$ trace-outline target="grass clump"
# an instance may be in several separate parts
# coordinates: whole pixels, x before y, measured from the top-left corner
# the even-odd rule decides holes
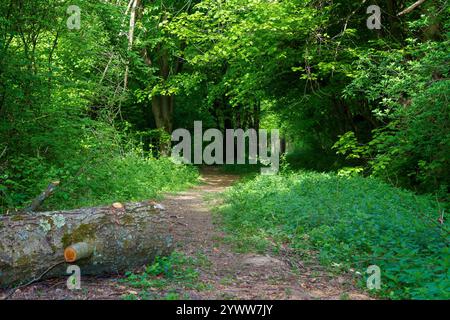
[[[177,252],[173,252],[170,256],[164,257],[157,257],[153,263],[145,268],[144,272],[140,273],[127,272],[121,282],[140,290],[137,294],[131,294],[124,296],[124,299],[130,300],[137,299],[149,300],[153,299],[164,300],[172,300],[187,299],[190,297],[186,294],[180,295],[187,290],[205,290],[209,289],[208,285],[199,280],[199,272],[198,267],[205,266],[208,262],[205,257],[200,255],[195,258],[189,257]]]
[[[331,174],[302,172],[289,173],[279,176],[261,176],[236,186],[226,193],[225,205],[221,210],[225,227],[234,239],[243,242],[247,239],[257,239],[259,244],[265,239],[279,243],[288,243],[293,249],[304,252],[316,252],[321,263],[328,266],[337,265],[347,269],[353,268],[364,274],[368,266],[374,264],[380,266],[382,287],[378,295],[395,299],[405,298],[422,299],[450,299],[450,258],[448,225],[439,223],[438,219],[442,213],[438,203],[425,196],[417,196],[410,192],[395,188],[376,180],[358,177],[346,178]],[[361,278],[361,285],[365,284],[365,279]]]

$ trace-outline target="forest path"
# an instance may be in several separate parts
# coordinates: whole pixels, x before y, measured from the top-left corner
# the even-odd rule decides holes
[[[180,298],[199,299],[296,299],[300,300],[315,299],[368,299],[369,297],[355,288],[349,276],[330,276],[320,266],[305,264],[289,257],[289,254],[277,255],[246,253],[237,253],[226,240],[226,234],[221,231],[210,209],[221,204],[218,195],[240,178],[236,175],[225,174],[214,168],[202,169],[201,184],[187,191],[166,195],[161,203],[172,217],[177,218],[172,230],[177,251],[185,256],[195,258],[202,257],[203,264],[196,266],[200,277],[195,281],[202,284],[204,289],[189,289],[182,287],[175,290]],[[124,275],[114,277],[82,277],[81,290],[67,290],[66,279],[49,279],[16,291],[11,299],[120,299],[127,295],[137,295],[139,290],[119,281]],[[158,293],[158,296],[164,297],[165,288],[152,289],[152,293]],[[292,269],[293,263],[297,268],[296,273]]]
[[[292,272],[292,263],[287,255],[277,256],[264,255],[249,253],[238,253],[225,241],[226,235],[221,229],[210,210],[220,204],[219,194],[239,179],[238,175],[224,174],[216,168],[204,168],[202,172],[202,184],[188,191],[167,196],[162,203],[168,211],[178,215],[181,222],[174,226],[174,239],[177,245],[177,251],[194,258],[200,256],[204,257],[208,263],[199,267],[200,271],[200,281],[208,285],[209,290],[193,291],[188,292],[189,297],[195,299],[343,299],[367,299],[368,297],[355,290],[349,277],[330,277],[318,266],[307,267],[301,263],[295,262],[296,266],[301,268],[296,272]]]

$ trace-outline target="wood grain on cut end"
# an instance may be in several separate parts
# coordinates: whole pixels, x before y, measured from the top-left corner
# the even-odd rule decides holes
[[[112,207],[115,209],[123,209],[124,207],[125,206],[121,203],[118,202],[114,203],[113,203]]]
[[[75,262],[77,260],[76,257],[76,251],[71,247],[69,247],[64,250],[64,255],[65,261],[71,263],[71,262]]]
[[[64,255],[66,262],[74,262],[81,259],[87,258],[91,256],[93,252],[93,247],[87,243],[83,242],[81,242],[72,245],[66,248],[64,252]]]

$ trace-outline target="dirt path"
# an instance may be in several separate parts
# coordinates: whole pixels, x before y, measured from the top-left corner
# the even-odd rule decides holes
[[[237,176],[224,174],[212,169],[202,172],[203,184],[189,191],[167,197],[163,203],[169,211],[178,212],[181,216],[186,225],[179,225],[175,231],[175,239],[179,245],[177,250],[189,256],[195,256],[200,252],[211,262],[210,266],[201,270],[200,276],[202,281],[208,284],[214,289],[191,293],[192,298],[203,299],[342,299],[367,299],[368,297],[354,289],[349,277],[338,277],[334,279],[319,271],[314,267],[304,267],[299,272],[293,273],[289,261],[281,257],[265,255],[235,253],[223,240],[225,236],[214,223],[210,208],[216,205],[218,200],[215,195],[223,191],[239,178]]]
[[[217,194],[223,191],[237,180],[239,176],[223,174],[213,168],[202,172],[202,184],[188,191],[167,195],[161,203],[171,215],[177,216],[177,222],[173,226],[173,233],[177,251],[187,256],[194,257],[203,256],[208,263],[199,267],[200,279],[209,289],[205,290],[190,290],[183,292],[183,296],[192,299],[353,299],[367,299],[367,296],[354,289],[352,282],[348,276],[330,277],[320,267],[314,266],[305,267],[300,263],[295,263],[302,268],[293,273],[290,261],[284,257],[264,255],[235,253],[223,240],[225,236],[214,223],[210,208],[218,204]],[[16,299],[118,299],[134,290],[118,282],[117,278],[108,277],[82,278],[82,289],[78,291],[71,291],[66,288],[66,279],[51,279],[27,287],[16,292],[11,298]]]

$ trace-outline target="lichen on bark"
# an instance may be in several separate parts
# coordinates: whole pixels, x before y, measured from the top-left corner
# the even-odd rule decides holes
[[[79,242],[92,241],[95,239],[95,229],[96,229],[93,225],[87,224],[81,224],[71,232],[66,232],[63,236],[61,240],[64,249],[72,244]]]

